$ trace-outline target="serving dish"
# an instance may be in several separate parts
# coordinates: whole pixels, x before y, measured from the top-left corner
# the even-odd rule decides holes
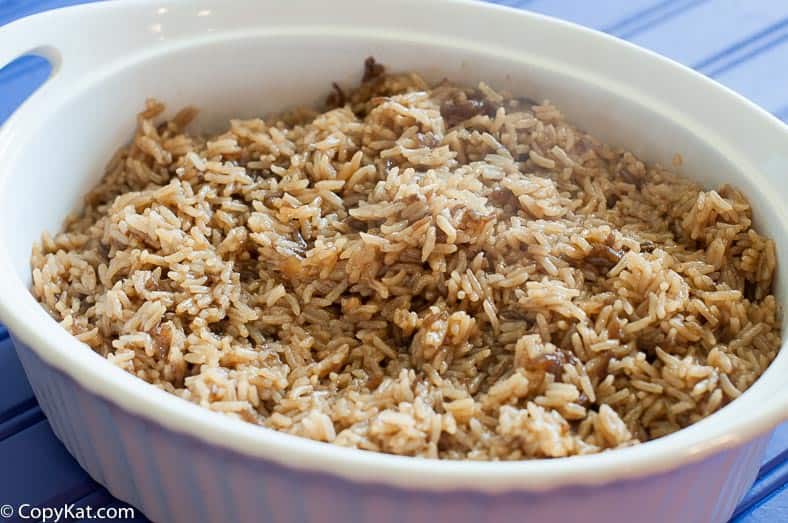
[[[288,436],[221,417],[149,387],[88,351],[55,324],[29,294],[29,248],[42,229],[53,231],[98,177],[111,152],[129,138],[136,112],[146,96],[156,96],[174,107],[191,103],[203,109],[197,124],[208,130],[229,116],[251,116],[321,99],[331,82],[353,83],[363,58],[372,54],[395,70],[418,70],[434,81],[444,76],[467,83],[483,80],[519,94],[550,99],[587,130],[651,160],[668,163],[677,151],[685,158],[684,172],[708,185],[735,183],[751,198],[760,231],[778,241],[778,259],[785,259],[786,220],[781,176],[788,166],[788,133],[783,124],[735,94],[670,61],[602,34],[544,17],[487,5],[433,0],[367,4],[348,0],[325,5],[309,2],[154,2],[145,0],[70,8],[25,19],[0,30],[0,64],[32,50],[53,62],[53,76],[6,124],[0,135],[0,319],[9,326],[30,382],[58,437],[94,478],[157,521],[304,520],[507,520],[515,517],[604,521],[724,521],[753,480],[771,428],[788,415],[788,397],[779,377],[788,369],[788,356],[784,350],[761,379],[738,400],[704,421],[668,437],[629,449],[579,458],[511,463],[434,462],[347,450]],[[785,304],[785,272],[779,266],[778,297]]]

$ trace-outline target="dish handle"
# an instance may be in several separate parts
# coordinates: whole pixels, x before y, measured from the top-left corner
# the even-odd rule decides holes
[[[34,55],[42,57],[50,63],[51,67],[50,75],[44,83],[51,81],[60,71],[63,60],[64,51],[76,37],[73,33],[69,34],[68,28],[64,26],[64,21],[59,9],[22,18],[0,27],[0,68],[4,67],[20,57],[27,55]]]

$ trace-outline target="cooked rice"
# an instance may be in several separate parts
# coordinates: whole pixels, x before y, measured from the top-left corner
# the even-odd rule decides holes
[[[753,230],[747,198],[729,185],[709,191],[659,165],[647,165],[632,154],[606,145],[564,121],[557,107],[497,93],[485,83],[473,90],[443,82],[431,88],[416,74],[389,75],[369,60],[363,84],[347,94],[336,85],[326,112],[297,111],[264,119],[231,120],[227,132],[205,138],[184,133],[193,109],[162,121],[163,105],[149,100],[132,143],[115,154],[101,183],[86,196],[84,209],[53,238],[45,235],[32,254],[33,293],[65,329],[118,366],[148,382],[206,408],[295,435],[373,451],[436,458],[484,460],[571,456],[627,446],[674,432],[720,409],[747,389],[774,359],[780,344],[779,309],[771,292],[776,260],[774,243]]]

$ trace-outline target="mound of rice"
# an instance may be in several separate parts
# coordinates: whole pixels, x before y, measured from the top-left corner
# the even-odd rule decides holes
[[[324,113],[301,110],[264,119],[231,120],[227,132],[206,138],[183,132],[196,111],[188,109],[163,122],[163,105],[149,100],[132,143],[115,154],[101,183],[86,196],[84,208],[53,238],[45,235],[32,254],[33,292],[55,319],[84,343],[136,377],[206,408],[288,433],[344,446],[402,455],[452,459],[513,460],[592,453],[658,438],[702,419],[742,394],[766,368],[780,347],[779,310],[771,291],[776,260],[774,243],[753,230],[748,200],[732,186],[709,191],[659,165],[648,166],[630,153],[604,145],[567,122],[553,105],[501,95],[484,84],[471,89],[444,82],[431,87],[415,74],[391,75],[368,59],[362,85],[347,94],[336,85]]]

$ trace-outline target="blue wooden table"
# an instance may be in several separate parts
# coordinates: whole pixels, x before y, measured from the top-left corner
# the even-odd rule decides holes
[[[601,30],[651,49],[698,70],[744,95],[784,120],[788,119],[788,0],[530,0],[498,0],[499,3],[551,15]],[[124,506],[90,478],[74,461],[55,437],[35,400],[4,328],[0,327],[0,504],[54,506],[72,503],[77,507],[119,507]],[[788,428],[787,424],[778,428],[768,449],[757,481],[734,515],[736,523],[788,522]],[[46,77],[49,69],[43,59],[24,57],[0,70],[0,124]],[[87,0],[0,0],[0,26],[29,14],[58,7],[82,3]],[[146,521],[139,513],[137,520]]]

